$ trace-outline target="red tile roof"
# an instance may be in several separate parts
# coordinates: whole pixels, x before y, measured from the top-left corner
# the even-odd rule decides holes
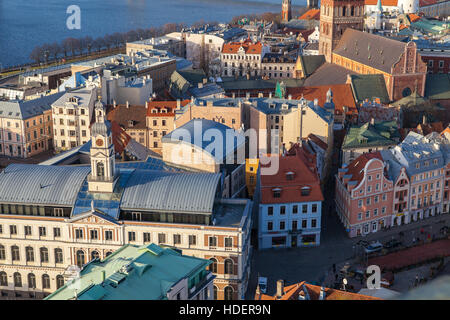
[[[398,4],[398,0],[381,0],[382,4],[382,6],[392,6],[396,7]],[[377,5],[378,0],[365,0],[365,4],[366,6],[371,5]]]
[[[297,19],[302,20],[319,20],[320,18],[320,9],[310,9]]]
[[[408,14],[409,19],[411,22],[415,22],[421,19],[421,17],[413,13],[409,13],[411,14]]]
[[[121,127],[117,122],[113,121],[111,121],[111,128],[114,147],[115,152],[121,154],[128,144],[131,139],[131,138]]]
[[[299,300],[299,295],[305,296],[304,288],[306,288],[307,293],[309,296],[310,300],[319,300],[321,290],[320,286],[313,285],[304,281],[293,285],[287,286],[284,289],[284,295],[280,297],[263,294],[255,294],[255,300]],[[324,288],[325,296],[325,300],[383,300],[380,298],[365,295],[328,288]]]
[[[139,105],[129,105],[128,107],[125,105],[118,105],[114,108],[113,106],[110,110],[107,115],[107,119],[110,121],[114,121],[118,123],[122,128],[129,129],[146,129],[146,114],[147,110],[145,106]]]
[[[318,99],[319,106],[323,106],[326,101],[326,97],[327,91],[331,88],[333,95],[333,101],[335,105],[336,114],[343,114],[343,107],[346,106],[348,107],[347,115],[357,115],[358,113],[352,90],[350,84],[336,84],[332,85],[316,86],[311,86],[292,88],[287,88],[287,93],[292,95],[292,99],[299,99],[303,96],[305,99],[313,101],[314,99]]]
[[[278,160],[278,172],[274,175],[261,175],[261,203],[284,203],[299,202],[322,201],[324,200],[320,186],[320,181],[318,177],[316,166],[316,159],[315,155],[308,152],[306,148],[301,147],[294,145],[285,156],[275,156]],[[269,164],[263,164],[268,162],[267,157],[262,156],[260,162],[262,168],[271,166]],[[302,197],[301,190],[305,187],[310,187],[310,193]],[[281,192],[280,197],[275,198],[273,192],[275,188],[280,188]],[[292,180],[288,180],[287,175],[291,171],[294,175]]]
[[[364,176],[363,170],[366,165],[368,161],[375,158],[380,160],[383,161],[382,158],[381,153],[377,151],[378,152],[367,153],[360,156],[348,165],[348,170],[345,175],[350,175],[352,176],[350,180],[351,181],[357,181],[357,184],[359,184],[363,178]]]
[[[315,135],[311,133],[310,133],[307,138],[317,145],[322,149],[326,151],[328,148],[328,144]]]
[[[419,0],[419,7],[422,7],[436,4],[440,1],[436,0]]]
[[[177,108],[177,101],[149,101],[151,102],[147,102],[147,116],[150,117],[171,116],[175,116],[174,110]],[[155,109],[155,108],[159,110],[163,108],[167,109],[167,113],[152,113],[152,110]],[[189,100],[184,100],[180,102],[182,107],[186,105],[191,101]]]
[[[241,47],[244,49],[246,54],[261,54],[262,52],[262,43],[259,42],[255,43],[248,39],[243,42],[232,42],[224,44],[222,49],[222,53],[231,53],[236,54]]]

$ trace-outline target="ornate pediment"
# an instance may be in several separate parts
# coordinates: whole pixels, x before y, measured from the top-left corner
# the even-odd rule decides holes
[[[70,220],[71,223],[78,223],[94,225],[106,225],[115,226],[119,225],[118,223],[114,221],[112,217],[107,216],[100,212],[95,211],[97,212],[89,212],[76,216],[71,219]]]

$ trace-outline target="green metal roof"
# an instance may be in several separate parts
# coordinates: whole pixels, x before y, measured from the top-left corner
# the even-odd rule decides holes
[[[398,124],[394,121],[384,121],[382,122],[375,122],[375,124],[367,123],[361,126],[352,126],[345,137],[343,142],[342,149],[349,149],[371,147],[380,146],[397,145],[396,139],[397,141],[400,136],[398,130]]]
[[[430,99],[435,100],[450,99],[450,74],[427,74],[425,97],[426,95]]]
[[[303,68],[304,73],[306,77],[310,75],[315,71],[322,65],[325,63],[325,59],[324,55],[308,55],[304,56],[300,56],[301,61]]]
[[[95,260],[84,266],[79,278],[67,283],[45,299],[48,300],[68,300],[72,299],[85,300],[160,300],[167,299],[167,292],[177,283],[181,280],[187,278],[188,280],[197,279],[201,282],[201,276],[207,276],[206,267],[212,262],[208,260],[182,255],[174,250],[167,248],[162,248],[154,244],[140,246],[128,244],[119,249],[102,261]]]
[[[351,75],[351,81],[352,89],[356,98],[357,102],[362,102],[368,99],[371,101],[375,98],[380,98],[381,103],[388,103],[390,100],[387,91],[383,75],[375,74],[377,75]]]

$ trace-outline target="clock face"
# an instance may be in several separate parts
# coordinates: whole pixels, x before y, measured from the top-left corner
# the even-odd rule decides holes
[[[103,146],[103,140],[101,139],[97,139],[96,141],[96,145],[100,147]]]

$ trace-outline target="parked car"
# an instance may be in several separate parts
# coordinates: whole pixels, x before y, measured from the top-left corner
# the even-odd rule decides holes
[[[266,292],[267,294],[267,277],[259,277],[258,280],[258,284],[261,292],[265,294]]]
[[[374,242],[365,247],[365,252],[368,253],[372,253],[377,252],[383,249],[383,245],[378,241]]]
[[[392,249],[398,247],[402,245],[402,242],[396,239],[393,239],[388,241],[384,244],[384,248],[388,249]]]

